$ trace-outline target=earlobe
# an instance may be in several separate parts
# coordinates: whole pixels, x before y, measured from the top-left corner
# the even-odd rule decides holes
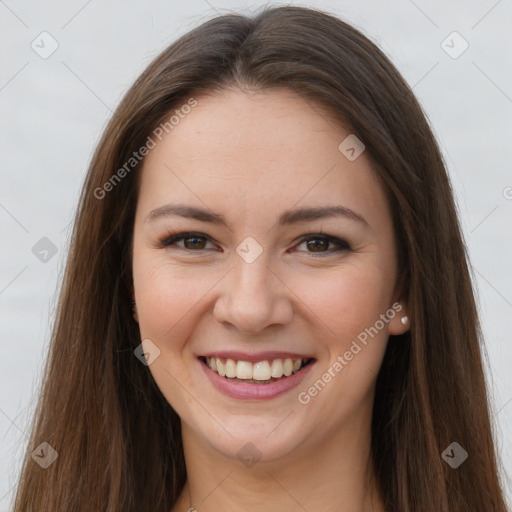
[[[390,323],[389,333],[393,335],[398,335],[403,334],[409,330],[410,326],[410,321],[407,312],[407,308],[403,303],[399,303],[401,309],[395,308],[396,313]]]
[[[130,288],[131,298],[130,302],[132,309],[132,315],[134,320],[138,323],[139,321],[136,303],[135,298],[134,286],[134,282],[133,279]]]
[[[139,322],[137,309],[136,302],[133,300],[131,300],[132,311],[132,315],[134,319],[137,323]]]

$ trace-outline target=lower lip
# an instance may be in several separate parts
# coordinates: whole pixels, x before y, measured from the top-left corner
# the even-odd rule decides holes
[[[267,384],[244,383],[233,381],[221,376],[209,368],[202,360],[198,360],[207,376],[215,387],[221,392],[227,396],[238,399],[247,400],[264,400],[271,399],[283,394],[297,386],[303,379],[310,370],[315,361],[312,361],[296,373]]]

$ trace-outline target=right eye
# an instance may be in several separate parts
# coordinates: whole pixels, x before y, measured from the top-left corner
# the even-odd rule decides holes
[[[205,245],[209,240],[207,236],[203,234],[199,233],[187,232],[182,233],[178,233],[172,234],[164,239],[161,243],[161,247],[167,247],[174,246],[180,250],[192,252],[197,252],[205,249]],[[176,241],[177,242],[184,240],[184,246],[180,246],[176,245]]]

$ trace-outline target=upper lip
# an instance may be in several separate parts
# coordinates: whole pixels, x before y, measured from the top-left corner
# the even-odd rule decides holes
[[[266,360],[283,359],[290,359],[294,360],[301,359],[313,359],[313,356],[306,354],[300,354],[291,352],[275,351],[266,351],[255,353],[250,353],[239,351],[215,351],[199,355],[198,357],[216,357],[224,359],[230,359],[240,361],[240,360],[253,363]]]

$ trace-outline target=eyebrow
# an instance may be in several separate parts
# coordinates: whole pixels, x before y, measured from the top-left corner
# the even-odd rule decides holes
[[[344,217],[363,224],[368,227],[369,225],[365,218],[358,213],[346,207],[338,205],[328,205],[319,207],[304,207],[283,212],[279,218],[278,225],[291,225],[304,222],[333,217]],[[153,222],[158,219],[168,217],[177,216],[192,219],[217,225],[223,225],[229,229],[228,223],[223,215],[209,210],[193,206],[180,204],[167,204],[151,211],[146,217],[145,222]]]

